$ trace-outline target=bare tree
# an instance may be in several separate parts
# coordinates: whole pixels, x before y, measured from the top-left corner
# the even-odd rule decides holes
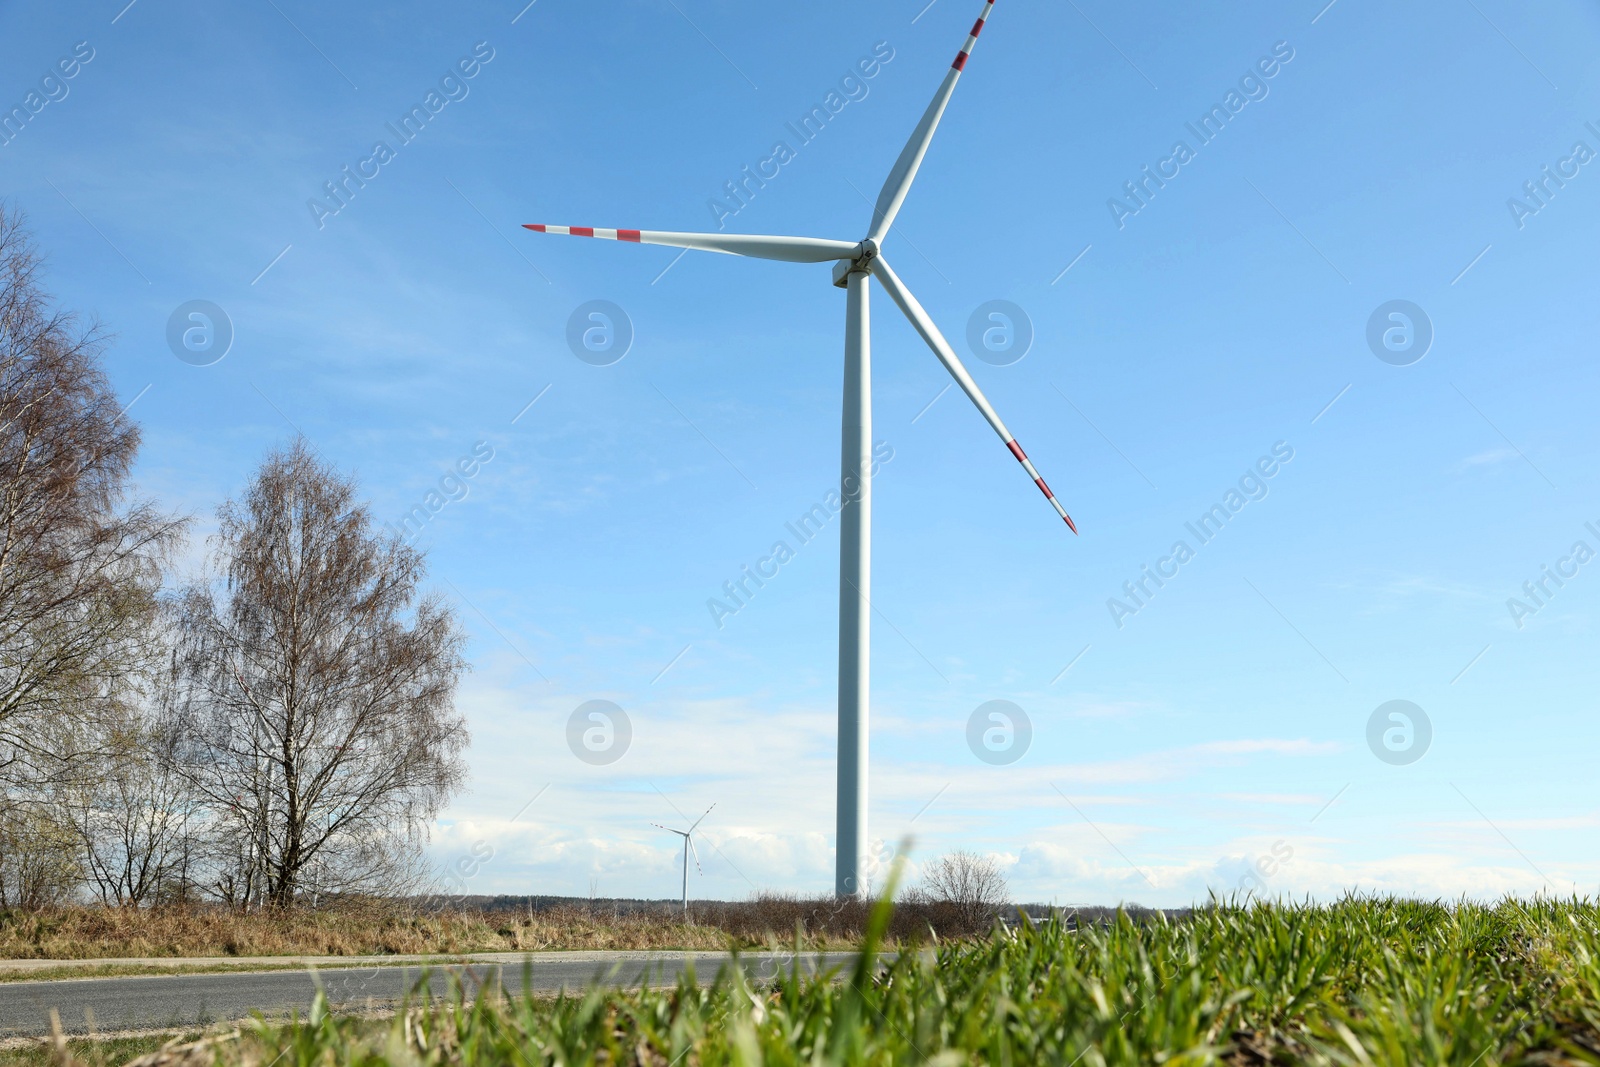
[[[210,576],[186,590],[179,605],[181,642],[173,665],[191,741],[184,762],[211,809],[218,851],[217,891],[227,900],[291,906],[311,873],[324,891],[381,891],[415,859],[433,816],[465,781],[466,720],[453,708],[464,637],[452,610],[438,596],[417,594],[426,567],[422,553],[374,530],[354,481],[315,456],[303,438],[267,456],[242,500],[221,507]]]
[[[55,308],[40,282],[41,260],[19,216],[0,205],[0,804],[6,825],[0,835],[0,866],[7,870],[6,899],[38,902],[59,896],[76,862],[71,824],[53,804],[107,735],[102,726],[125,712],[127,676],[148,650],[149,621],[156,615],[165,553],[181,538],[183,524],[143,502],[128,503],[129,477],[140,439],[102,369],[103,335]]]
[[[978,930],[991,923],[996,913],[1009,902],[1009,889],[999,866],[992,858],[961,850],[957,850],[939,858],[924,869],[921,884],[913,891],[912,898],[952,905],[959,910],[964,926]]]
[[[59,818],[53,805],[35,802],[14,803],[0,800],[0,906],[34,909],[68,901],[82,885],[82,873],[78,841],[71,827]]]
[[[194,847],[197,830],[205,821],[198,794],[181,763],[185,742],[183,725],[159,692],[129,719],[109,725],[99,757],[85,762],[57,792],[62,799],[58,806],[75,831],[82,846],[82,864],[90,889],[107,905],[136,906],[160,900],[181,901],[193,896]]]

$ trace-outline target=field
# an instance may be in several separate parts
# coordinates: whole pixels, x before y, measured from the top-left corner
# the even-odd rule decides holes
[[[1272,1064],[1600,1064],[1600,910],[1588,902],[1508,901],[1492,906],[1351,898],[1335,905],[1201,909],[1176,922],[1156,914],[1140,922],[1124,916],[1074,931],[1056,921],[873,961],[872,953],[891,919],[886,908],[875,913],[858,966],[835,982],[787,979],[757,990],[731,979],[704,989],[688,987],[637,994],[603,993],[557,1001],[483,996],[473,1002],[412,1004],[390,1020],[340,1018],[320,1010],[295,1025],[260,1025],[190,1052],[186,1062],[310,1067],[314,1064],[416,1065],[671,1064]],[[92,1050],[76,1054],[104,1063]]]

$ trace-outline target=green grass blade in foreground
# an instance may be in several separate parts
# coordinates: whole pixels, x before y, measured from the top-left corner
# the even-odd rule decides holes
[[[763,983],[729,967],[707,988],[682,980],[673,988],[633,991],[597,989],[549,1000],[486,988],[473,999],[456,986],[442,1002],[420,985],[400,1016],[389,1022],[338,1016],[318,1004],[308,1020],[258,1028],[220,1053],[226,1067],[320,1065],[464,1067],[573,1065],[860,1064],[1366,1064],[1545,1065],[1600,1062],[1600,925],[1594,903],[1583,900],[1452,904],[1351,896],[1331,905],[1214,902],[1177,920],[1124,914],[1071,931],[1059,918],[918,949],[902,944],[892,961],[879,959],[891,906],[878,900],[867,922],[864,950],[844,974],[808,975],[794,962]]]

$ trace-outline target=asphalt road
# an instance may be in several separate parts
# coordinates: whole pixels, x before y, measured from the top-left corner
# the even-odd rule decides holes
[[[495,979],[507,992],[580,990],[598,983],[619,987],[675,984],[692,964],[698,981],[709,982],[730,958],[722,953],[630,954],[618,957],[529,957],[526,962],[453,965],[424,969],[417,966],[377,966],[356,968],[0,982],[0,1038],[48,1034],[51,1009],[57,1009],[65,1032],[79,1034],[201,1026],[247,1018],[258,1011],[269,1016],[308,1011],[319,982],[333,1007],[349,1010],[392,1006],[414,990],[425,974],[435,995],[446,992],[450,975],[461,976],[469,991]],[[790,954],[753,953],[740,956],[746,971],[759,979],[789,970]],[[850,966],[852,954],[801,954],[803,972]]]

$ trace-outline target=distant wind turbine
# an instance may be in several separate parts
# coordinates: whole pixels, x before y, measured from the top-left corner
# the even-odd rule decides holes
[[[697,853],[693,848],[692,835],[694,831],[715,806],[715,802],[686,830],[678,830],[656,823],[651,825],[683,837],[684,841],[682,896],[684,914],[688,915],[687,880],[687,872],[690,856],[693,855],[697,872],[704,875]]]
[[[801,237],[677,232],[523,224],[532,231],[668,246],[797,263],[834,262],[833,285],[847,290],[841,473],[842,481],[837,770],[836,893],[841,896],[865,894],[860,855],[867,842],[868,695],[869,691],[871,395],[868,284],[875,277],[1075,535],[1077,528],[919,302],[890,267],[879,249],[902,205],[995,0],[988,1],[892,169],[876,203],[868,236],[857,242]]]

